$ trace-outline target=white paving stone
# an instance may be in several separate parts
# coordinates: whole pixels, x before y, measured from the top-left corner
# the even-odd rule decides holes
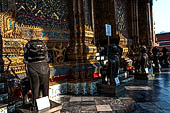
[[[82,101],[94,101],[94,97],[82,97]]]
[[[70,102],[81,101],[81,97],[71,97],[70,100]]]
[[[111,105],[96,105],[97,111],[112,111],[111,107],[109,106]]]

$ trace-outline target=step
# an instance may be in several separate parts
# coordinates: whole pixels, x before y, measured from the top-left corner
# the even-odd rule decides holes
[[[120,80],[121,83],[126,83],[130,81],[134,80],[134,76],[133,75],[129,75],[126,79],[125,77]]]
[[[99,94],[107,96],[122,97],[126,96],[125,95],[126,90],[124,86],[122,85],[116,86],[104,84],[99,83],[98,85],[97,83],[97,90]]]

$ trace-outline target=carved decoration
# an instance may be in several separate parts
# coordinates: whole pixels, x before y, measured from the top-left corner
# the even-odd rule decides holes
[[[55,64],[60,64],[64,62],[66,49],[62,44],[61,42],[57,47],[54,47],[50,50],[52,50],[53,58],[54,65]]]

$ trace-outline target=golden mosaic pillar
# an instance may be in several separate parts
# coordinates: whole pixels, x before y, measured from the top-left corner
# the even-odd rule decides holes
[[[14,75],[14,73],[10,70],[12,69],[14,70],[16,74],[23,75],[25,74],[25,66],[23,62],[24,57],[23,56],[24,53],[23,48],[26,42],[27,42],[21,35],[21,31],[20,31],[18,23],[14,20],[12,16],[12,12],[8,12],[10,13],[1,13],[1,29],[3,48],[3,52],[2,54],[4,62],[4,69],[6,70],[7,67],[10,62],[8,59],[8,58],[12,61],[9,69],[11,74]]]
[[[85,2],[87,1],[79,0],[73,0],[73,16],[74,14],[73,21],[74,25],[73,25],[72,29],[74,35],[72,35],[69,48],[68,50],[69,50],[68,54],[69,60],[71,60],[73,63],[74,64],[73,67],[75,70],[75,74],[73,75],[75,79],[77,79],[84,80],[84,79],[92,77],[92,73],[88,72],[88,69],[89,64],[93,65],[93,64],[97,63],[95,59],[95,54],[96,56],[97,49],[93,42],[94,40],[94,33],[92,30],[92,26],[85,25],[85,21],[89,21],[85,19],[87,18],[86,17],[85,12],[90,10],[85,9]],[[79,71],[76,70],[76,68],[79,68]],[[85,71],[86,69],[87,71]],[[84,71],[81,71],[82,70]]]

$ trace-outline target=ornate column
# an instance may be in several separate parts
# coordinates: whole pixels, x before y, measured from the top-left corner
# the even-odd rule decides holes
[[[92,24],[91,19],[90,21],[91,15],[89,18],[88,13],[89,11],[91,14],[91,5],[89,5],[89,1],[87,0],[73,0],[73,17],[74,23],[72,27],[73,29],[70,46],[69,45],[68,52],[68,57],[71,62],[72,62],[73,66],[73,70],[75,70],[75,72],[74,77],[75,75],[77,79],[78,78],[84,79],[85,76],[89,76],[88,69],[87,69],[89,64],[93,64],[90,62],[94,61],[95,57],[95,53],[97,52],[97,49],[92,42],[94,39],[94,33],[91,26],[93,26],[88,24],[90,23]]]
[[[151,14],[151,23],[152,37],[152,43],[153,45],[151,46],[155,46],[155,40],[156,42],[155,37],[154,27],[153,14],[153,1],[151,0],[150,4]]]
[[[129,20],[128,22],[129,16],[129,10],[128,12],[129,8],[128,5],[129,1],[127,0],[115,0],[115,13],[116,29],[116,34],[119,40],[120,40],[118,44],[119,44],[119,46],[121,49],[120,56],[121,54],[122,59],[126,58],[127,55],[129,50],[128,48],[129,44],[128,46],[128,41],[130,37],[129,36]]]
[[[148,40],[147,36],[148,38],[147,33],[147,23],[146,8],[146,4],[145,0],[138,0],[139,4],[138,2],[138,8],[139,22],[139,41],[140,45],[139,43],[140,47],[142,45],[147,45],[146,42],[147,44]]]
[[[81,35],[80,32],[80,26],[81,28],[80,21],[80,13],[81,15],[80,10],[80,5],[79,7],[80,1],[78,0],[73,0],[72,4],[73,2],[73,27],[71,41],[69,42],[71,42],[68,51],[69,49],[68,54],[69,60],[75,61],[77,62],[80,58],[81,60],[82,53],[80,45],[81,41],[82,41],[80,35]]]
[[[152,45],[152,40],[151,42],[152,36],[152,26],[151,11],[150,6],[151,0],[139,0],[138,8],[139,10],[139,14],[138,12],[139,16],[139,33],[140,41],[140,45],[146,45],[147,47],[151,47]]]
[[[131,13],[132,21],[131,19],[132,25],[132,39],[133,39],[135,44],[139,44],[139,30],[138,25],[139,27],[138,22],[138,0],[131,0]]]
[[[84,5],[83,0],[78,0],[78,5],[79,19],[79,29],[78,27],[79,31],[79,34],[80,32],[78,40],[79,47],[79,51],[80,53],[78,54],[83,55],[79,58],[82,60],[85,59],[83,57],[85,49],[84,51],[84,49],[85,43],[84,45],[85,35],[85,22],[84,9]]]
[[[148,29],[148,46],[152,46],[152,21],[151,14],[151,10],[152,6],[151,8],[152,3],[151,5],[151,0],[147,0],[147,5],[146,3],[147,7],[147,12],[146,10],[147,14],[147,23],[148,27],[147,25]]]
[[[136,55],[139,49],[139,22],[138,17],[139,19],[138,12],[138,0],[131,0],[130,3],[131,1],[130,5],[131,13],[130,12],[131,16],[130,19],[131,17],[131,23],[130,21],[131,25],[131,31],[132,43],[132,48],[134,53],[135,51]]]
[[[86,8],[89,8],[85,5],[88,5],[88,1],[84,0],[73,0],[73,4],[74,26],[73,24],[74,28],[73,33],[75,35],[72,35],[72,39],[69,51],[71,51],[67,54],[69,54],[69,60],[78,61],[80,61],[85,62],[82,60],[88,60],[87,55],[89,52],[88,47],[86,46],[93,45],[92,42],[94,39],[94,32],[92,30],[92,25],[87,24],[90,23],[88,18],[87,15],[87,11],[91,12],[91,10]],[[74,50],[74,54],[73,52]]]

